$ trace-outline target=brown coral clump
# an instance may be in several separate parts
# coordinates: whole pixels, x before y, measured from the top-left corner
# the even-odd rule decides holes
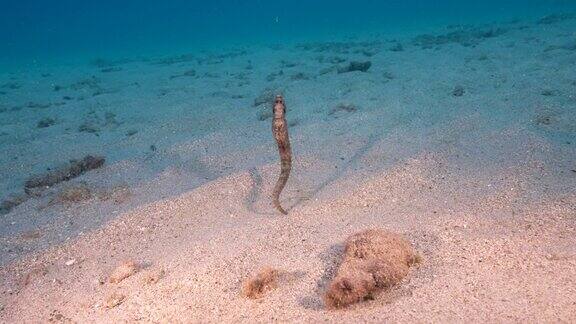
[[[251,299],[257,299],[263,297],[265,293],[277,287],[277,283],[279,274],[277,270],[267,267],[261,270],[256,276],[251,278],[245,282],[242,291],[243,295]]]
[[[388,231],[377,229],[371,229],[353,235],[347,239],[344,255],[336,276],[330,284],[324,298],[325,303],[328,308],[342,308],[354,303],[373,298],[374,294],[380,290],[388,288],[398,283],[407,275],[412,264],[419,262],[420,258],[406,239],[399,235]]]

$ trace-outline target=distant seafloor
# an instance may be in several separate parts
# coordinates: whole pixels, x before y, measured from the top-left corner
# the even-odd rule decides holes
[[[4,0],[0,12],[0,69],[5,71],[27,69],[49,65],[81,64],[98,57],[128,57],[172,54],[262,44],[266,45],[331,39],[357,35],[382,35],[388,38],[421,33],[450,24],[476,24],[507,20],[533,18],[554,13],[576,11],[576,0],[512,0],[502,1],[414,0],[406,1],[396,0],[384,1],[370,0],[348,1],[341,0],[251,1],[228,0],[198,1],[173,0],[169,1],[100,1],[82,2],[66,0],[56,2]]]

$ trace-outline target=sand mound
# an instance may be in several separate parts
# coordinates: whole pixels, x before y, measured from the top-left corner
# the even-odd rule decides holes
[[[127,260],[127,261],[122,262],[112,273],[109,278],[109,282],[112,283],[118,283],[127,278],[138,272],[139,268],[137,263],[131,260]]]
[[[374,293],[398,283],[408,274],[410,265],[415,263],[420,259],[409,243],[400,235],[383,230],[372,229],[352,235],[347,241],[344,255],[336,276],[331,283],[324,297],[325,303],[328,308],[341,308],[360,301],[372,298]]]
[[[247,297],[251,299],[257,299],[263,297],[265,293],[277,287],[278,275],[278,271],[269,267],[265,267],[256,276],[249,279],[245,282],[243,287],[242,294]]]

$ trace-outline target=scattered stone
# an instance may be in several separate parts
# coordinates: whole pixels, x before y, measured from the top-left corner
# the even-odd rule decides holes
[[[56,121],[53,118],[47,117],[44,118],[38,121],[37,126],[37,128],[46,128],[55,125]]]
[[[100,81],[96,76],[92,76],[92,77],[78,81],[70,85],[70,89],[75,90],[89,90],[97,92],[102,90],[101,86],[99,85]]]
[[[299,64],[296,63],[283,60],[280,63],[281,68],[290,68],[295,67]]]
[[[372,49],[363,49],[358,51],[360,53],[367,57],[372,57],[378,53],[378,50]]]
[[[462,29],[441,35],[433,35],[425,34],[415,37],[412,41],[413,45],[419,46],[423,49],[428,49],[452,43],[456,43],[466,47],[475,46],[487,39],[496,37],[504,34],[508,31],[503,28],[489,29],[467,28],[462,28]]]
[[[541,92],[541,95],[546,96],[555,96],[559,94],[559,91],[555,90],[546,89]]]
[[[553,121],[551,116],[547,115],[538,115],[535,119],[535,123],[538,125],[543,125],[547,126],[551,125]]]
[[[116,114],[112,112],[108,111],[106,111],[104,117],[104,126],[117,126],[121,124],[121,123],[116,120]]]
[[[400,235],[380,229],[372,229],[355,234],[348,238],[342,260],[335,277],[330,284],[324,298],[327,308],[342,308],[361,301],[373,298],[378,291],[396,285],[408,274],[410,266],[420,262],[420,257],[413,249],[409,242]]]
[[[346,61],[344,58],[336,56],[332,56],[326,57],[322,55],[321,55],[317,57],[318,62],[321,63],[338,64],[342,63]]]
[[[73,321],[62,314],[57,310],[53,310],[50,314],[49,322],[60,323],[73,323]]]
[[[78,130],[79,132],[94,133],[98,133],[100,130],[97,126],[92,123],[92,122],[87,121],[85,122],[79,126]]]
[[[114,292],[114,293],[107,297],[105,303],[106,308],[110,309],[116,307],[120,305],[125,301],[126,297],[124,294],[116,292]]]
[[[267,267],[261,270],[255,277],[251,278],[245,282],[243,286],[242,293],[245,297],[252,299],[257,299],[261,298],[268,292],[276,288],[278,280],[278,271],[272,268]]]
[[[571,41],[560,45],[551,45],[544,49],[544,52],[554,51],[557,50],[561,50],[576,51],[576,41]]]
[[[337,70],[337,66],[330,66],[332,67],[323,68],[323,69],[319,71],[319,75],[324,75],[332,72]]]
[[[196,70],[192,69],[186,71],[181,74],[169,76],[171,80],[176,78],[185,77],[194,77],[197,75]]]
[[[60,191],[57,196],[53,202],[66,203],[77,203],[83,201],[88,200],[92,198],[92,192],[90,188],[85,184],[80,184],[73,186],[67,187]]]
[[[33,266],[31,270],[25,275],[22,281],[22,286],[27,286],[35,280],[44,276],[48,274],[48,270],[44,265],[40,264],[39,265]]]
[[[563,13],[561,14],[556,14],[548,15],[542,18],[537,21],[538,24],[553,24],[561,22],[567,20],[572,19],[576,19],[576,14]]]
[[[122,71],[122,68],[120,67],[106,67],[108,68],[104,68],[100,70],[103,73],[117,72]]]
[[[271,73],[266,77],[266,81],[270,82],[275,80],[278,77],[284,75],[283,71],[281,69],[280,71],[275,73]]]
[[[112,188],[111,190],[100,193],[99,198],[104,201],[111,200],[116,204],[121,204],[127,201],[132,197],[132,193],[128,185],[124,184],[123,185],[119,185]]]
[[[127,261],[122,262],[112,273],[109,278],[109,282],[112,283],[118,283],[127,278],[138,272],[139,268],[137,263],[131,260],[127,260]]]
[[[383,77],[387,80],[393,80],[395,77],[393,73],[388,71],[386,71],[383,73]]]
[[[165,276],[165,271],[162,269],[158,269],[160,270],[149,271],[144,277],[143,282],[148,285],[155,284],[161,279]]]
[[[339,103],[339,104],[332,108],[328,113],[328,115],[333,115],[338,113],[339,112],[344,112],[349,113],[354,112],[358,110],[357,106],[356,106],[352,104],[343,103]]]
[[[12,209],[20,205],[26,201],[30,198],[29,195],[25,194],[26,193],[22,193],[18,194],[11,194],[5,199],[0,203],[0,215],[4,214],[8,214]]]
[[[166,65],[164,66],[180,63],[190,62],[196,60],[196,56],[192,54],[185,54],[177,56],[169,57],[168,57],[151,61],[150,64],[155,65]]]
[[[460,86],[457,86],[453,89],[452,94],[452,95],[456,97],[460,97],[464,95],[465,94],[465,90],[464,87]]]
[[[356,71],[367,72],[370,68],[372,64],[370,61],[362,62],[361,62],[351,61],[348,66],[340,68],[336,71],[340,74],[343,73],[353,72]]]
[[[354,50],[355,53],[358,53],[364,50],[372,51],[374,48],[379,46],[382,42],[374,41],[369,41],[367,42],[321,42],[300,44],[295,47],[299,49],[307,51],[320,52],[330,52],[338,54],[350,54]]]
[[[307,80],[310,78],[307,75],[301,72],[300,72],[291,76],[290,79],[295,81],[298,80]]]
[[[400,43],[396,43],[395,45],[388,49],[391,51],[395,52],[399,52],[404,51],[404,48],[402,44]]]
[[[10,82],[6,83],[1,86],[0,87],[1,88],[13,90],[17,90],[17,89],[21,88],[21,85],[17,83],[13,82]]]
[[[131,129],[126,132],[126,136],[130,137],[138,133],[138,130],[132,129]]]
[[[102,167],[105,162],[105,158],[101,156],[86,155],[82,160],[70,160],[68,164],[59,167],[53,170],[50,170],[43,174],[30,177],[25,183],[25,189],[28,189],[42,187],[50,187],[58,183],[70,180],[79,176],[89,171]]]
[[[65,262],[66,267],[67,266],[71,266],[75,264],[76,263],[76,259],[71,259]]]
[[[30,231],[23,232],[20,236],[21,239],[26,240],[32,240],[40,238],[41,236],[42,235],[40,230],[28,230]]]
[[[51,107],[52,105],[51,103],[47,103],[43,104],[41,103],[29,102],[27,105],[28,108],[41,109],[43,109]]]

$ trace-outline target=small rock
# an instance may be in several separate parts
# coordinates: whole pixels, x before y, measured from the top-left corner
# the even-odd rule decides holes
[[[144,283],[147,284],[154,284],[156,283],[165,276],[165,272],[163,269],[159,269],[161,270],[151,271],[144,277]]]
[[[66,203],[75,203],[83,201],[88,200],[92,197],[92,191],[87,185],[83,184],[79,184],[67,187],[66,187],[59,192],[57,196],[53,202]]]
[[[65,262],[66,267],[67,266],[71,266],[75,264],[76,263],[76,259],[71,259]]]
[[[395,52],[400,52],[404,50],[403,45],[400,43],[396,43],[396,44],[388,50]]]
[[[44,276],[48,273],[48,269],[43,265],[39,265],[32,267],[32,268],[24,277],[22,283],[25,287],[31,283],[39,278],[43,277]]]
[[[456,86],[452,92],[452,95],[456,97],[460,97],[464,95],[465,91],[465,89],[461,86]]]
[[[37,128],[46,128],[54,125],[56,122],[53,118],[47,117],[38,121],[37,126]]]
[[[356,111],[359,109],[354,104],[344,103],[340,103],[331,109],[328,113],[328,115],[333,115],[339,112],[344,112],[351,113]]]
[[[13,194],[9,195],[6,199],[0,202],[0,215],[6,214],[8,213],[14,208],[20,205],[29,199],[28,195],[24,193],[19,193],[21,194]]]
[[[337,71],[339,74],[344,73],[356,71],[367,72],[370,68],[372,64],[370,61],[362,62],[351,61],[348,66],[340,68]]]

